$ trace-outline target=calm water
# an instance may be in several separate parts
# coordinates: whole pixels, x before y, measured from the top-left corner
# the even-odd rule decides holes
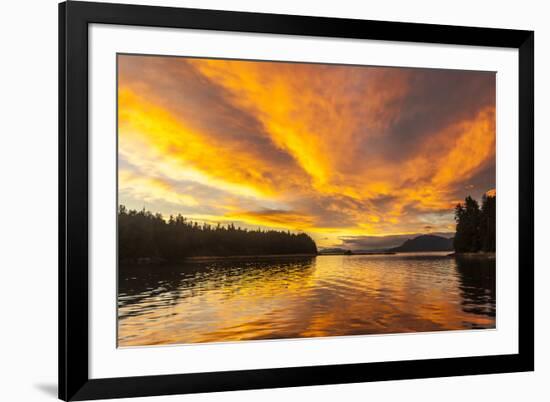
[[[427,253],[368,256],[325,256],[261,260],[202,261],[171,266],[122,266],[119,273],[119,346],[185,343],[389,333],[467,329],[495,327],[495,261],[484,259],[458,259],[445,257],[445,253]]]

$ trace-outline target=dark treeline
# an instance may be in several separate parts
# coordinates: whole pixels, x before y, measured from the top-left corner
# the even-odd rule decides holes
[[[130,210],[121,205],[118,212],[119,259],[128,261],[149,258],[160,260],[175,261],[192,256],[227,256],[250,255],[291,254],[317,254],[317,248],[315,243],[306,233],[294,234],[289,232],[269,230],[249,230],[236,227],[232,224],[224,226],[219,224],[215,226],[190,221],[181,215],[171,216],[168,221],[164,220],[161,214],[154,214],[144,209],[140,211]]]
[[[496,248],[496,196],[483,195],[481,208],[478,202],[469,196],[466,198],[464,203],[458,204],[455,208],[456,234],[454,240],[454,247],[456,252],[477,252],[481,251],[490,252],[494,252]]]

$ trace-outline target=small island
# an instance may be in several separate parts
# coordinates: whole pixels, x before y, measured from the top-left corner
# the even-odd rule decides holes
[[[359,250],[354,250],[339,248],[327,248],[319,250],[319,255],[390,255],[395,254],[395,252],[383,250],[371,250],[367,251]]]
[[[160,213],[153,213],[144,209],[139,211],[128,209],[122,204],[118,211],[118,224],[119,258],[121,262],[142,264],[166,262],[175,262],[193,258],[242,257],[307,256],[317,255],[317,246],[311,237],[304,233],[292,233],[288,231],[262,230],[250,230],[236,227],[231,223],[227,225],[218,224],[214,226],[206,223],[201,224],[189,220],[181,215],[171,216],[166,221]]]
[[[389,251],[396,252],[415,252],[438,251],[452,251],[454,238],[448,238],[440,236],[430,234],[426,234],[410,239],[406,240],[401,246],[390,249]]]

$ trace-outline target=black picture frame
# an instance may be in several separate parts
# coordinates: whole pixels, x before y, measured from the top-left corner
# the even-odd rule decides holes
[[[534,370],[534,32],[530,31],[375,21],[191,9],[69,1],[59,4],[59,398],[66,400],[82,400],[283,387],[482,374],[528,371]],[[519,184],[519,341],[518,354],[318,366],[98,379],[89,379],[88,320],[88,263],[89,259],[88,222],[88,25],[92,23],[158,27],[185,28],[221,31],[313,36],[514,48],[519,50]]]

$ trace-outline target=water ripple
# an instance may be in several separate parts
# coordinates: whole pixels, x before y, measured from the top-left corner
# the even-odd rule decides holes
[[[124,346],[304,337],[490,328],[495,328],[495,260],[465,261],[446,257],[441,253],[373,256],[321,256],[304,258],[261,260],[205,261],[169,266],[123,266],[119,272],[119,345]]]

